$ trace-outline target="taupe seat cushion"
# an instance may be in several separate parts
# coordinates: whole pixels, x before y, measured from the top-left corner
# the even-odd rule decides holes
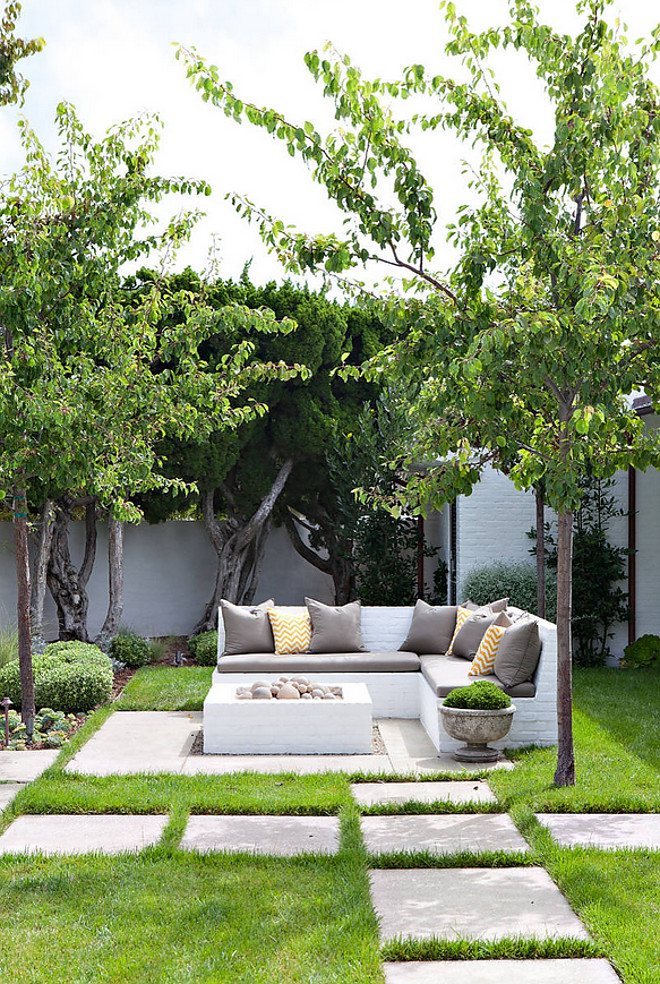
[[[256,653],[220,657],[217,667],[219,673],[257,673],[272,674],[275,680],[280,674],[302,673],[309,675],[316,675],[320,673],[398,672],[412,672],[420,670],[420,659],[416,653],[408,652],[363,652],[333,654],[306,654],[283,655]]]
[[[422,674],[438,697],[446,697],[454,688],[466,686],[479,680],[488,680],[513,697],[534,697],[536,692],[534,683],[530,681],[520,683],[513,687],[507,687],[494,675],[469,675],[471,663],[460,657],[440,655],[425,655],[420,657]]]

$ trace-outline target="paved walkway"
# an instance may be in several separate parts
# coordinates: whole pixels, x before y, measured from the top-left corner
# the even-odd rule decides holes
[[[477,965],[471,961],[426,962],[412,963],[384,963],[385,984],[532,984],[612,984],[621,984],[620,979],[606,960],[592,959],[571,960],[507,960],[479,961]]]
[[[292,772],[301,774],[331,771],[358,772],[388,775],[395,774],[427,774],[433,772],[465,772],[466,765],[457,762],[449,755],[439,755],[418,720],[390,719],[377,721],[387,754],[357,755],[204,755],[192,753],[193,744],[201,728],[202,712],[117,712],[113,714],[83,747],[66,767],[69,772],[101,776],[147,772],[164,772],[190,775],[199,774],[224,774],[239,771],[253,771],[263,773]],[[510,769],[510,763],[504,761],[493,765]],[[466,766],[468,771],[475,771],[477,767]]]
[[[595,814],[536,814],[537,818],[541,824],[548,828],[554,839],[563,846],[582,846],[606,849],[637,848],[660,849],[660,814]]]

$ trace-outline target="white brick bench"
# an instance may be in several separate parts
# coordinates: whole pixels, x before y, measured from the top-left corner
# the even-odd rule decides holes
[[[306,668],[298,671],[319,678],[326,684],[365,683],[373,702],[373,718],[419,718],[438,751],[450,751],[460,744],[447,736],[438,710],[444,698],[438,696],[419,669],[412,671],[324,672],[314,668],[318,656],[310,655],[307,659],[303,654],[301,658]],[[513,696],[516,711],[511,731],[505,739],[493,743],[495,747],[517,748],[532,744],[546,746],[557,743],[556,679],[557,647],[556,626],[538,618],[542,647],[540,659],[534,678],[535,695],[527,697]],[[363,606],[361,616],[362,637],[368,651],[394,653],[400,649],[408,633],[412,619],[413,607],[391,607]],[[264,677],[264,669],[254,672],[219,672],[213,672],[211,693],[207,699],[211,707],[213,688],[225,684],[249,684]],[[224,631],[221,615],[219,619],[218,648],[219,659],[224,648]],[[278,658],[273,655],[272,674],[274,680],[284,671],[278,665]],[[466,678],[466,683],[479,678]],[[205,701],[205,721],[207,705]]]

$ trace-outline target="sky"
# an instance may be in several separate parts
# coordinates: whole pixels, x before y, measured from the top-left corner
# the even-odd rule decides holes
[[[281,141],[273,141],[265,132],[227,120],[219,109],[204,103],[185,77],[185,66],[174,58],[175,44],[195,46],[200,55],[219,67],[221,78],[231,80],[239,98],[281,110],[292,121],[312,120],[323,133],[336,126],[327,102],[303,63],[304,53],[330,42],[370,77],[398,78],[406,64],[421,63],[434,73],[457,74],[461,68],[443,53],[448,34],[435,0],[299,0],[24,0],[18,35],[44,37],[45,50],[22,63],[22,73],[31,81],[22,110],[4,109],[0,115],[0,173],[8,174],[22,166],[16,123],[19,113],[26,117],[48,151],[58,151],[53,122],[56,105],[64,99],[74,104],[86,129],[99,138],[112,125],[144,112],[157,112],[165,125],[155,173],[203,178],[212,185],[213,196],[188,201],[207,213],[174,263],[204,269],[215,236],[220,275],[238,277],[246,262],[252,260],[250,275],[257,284],[286,276],[261,243],[257,231],[236,215],[225,194],[238,191],[284,221],[310,233],[341,231],[341,219],[320,186],[313,183],[303,163],[290,157]],[[436,192],[436,205],[442,225],[452,220],[457,206],[468,198],[460,161],[472,151],[448,135],[436,133],[412,144]],[[539,82],[522,61],[510,53],[493,62],[513,115],[547,140],[552,136],[551,119],[544,112]],[[457,7],[477,28],[506,21],[506,0],[457,0]],[[660,17],[654,0],[626,0],[625,15],[631,39],[648,33]],[[537,0],[543,18],[562,31],[578,25],[573,0]],[[440,266],[452,259],[439,232],[437,245]],[[182,203],[172,200],[162,214],[176,213]]]

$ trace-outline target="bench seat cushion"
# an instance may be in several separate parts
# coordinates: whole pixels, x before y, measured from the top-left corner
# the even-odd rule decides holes
[[[277,655],[260,653],[223,656],[218,660],[217,668],[219,673],[261,673],[274,675],[300,673],[313,676],[322,673],[398,672],[412,672],[420,670],[420,659],[416,653],[408,652],[367,651],[350,653]],[[467,668],[471,664],[463,662]]]
[[[445,697],[455,688],[468,685],[479,680],[488,680],[513,697],[534,697],[536,690],[533,681],[527,681],[508,688],[494,675],[480,676],[468,676],[471,663],[460,657],[440,655],[424,655],[420,657],[422,674],[438,697]]]

